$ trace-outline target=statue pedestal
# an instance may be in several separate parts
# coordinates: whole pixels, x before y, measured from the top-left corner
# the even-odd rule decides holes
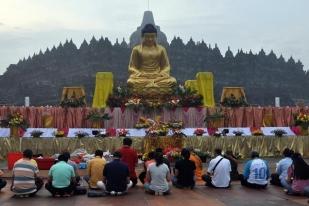
[[[156,87],[145,87],[143,88],[131,88],[132,97],[133,96],[137,96],[147,100],[154,103],[163,103],[172,93],[172,88]]]

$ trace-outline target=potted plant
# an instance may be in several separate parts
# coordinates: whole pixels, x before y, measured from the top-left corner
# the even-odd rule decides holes
[[[282,129],[274,129],[276,130],[273,130],[270,132],[276,135],[274,136],[281,137],[285,134],[286,134],[286,131]]]
[[[90,135],[86,132],[82,131],[79,131],[75,133],[76,137],[78,138],[82,138]]]
[[[259,128],[253,128],[252,131],[252,135],[255,136],[263,136],[264,135],[261,129]]]
[[[120,129],[118,132],[118,136],[121,137],[126,137],[126,136],[129,132],[129,131],[123,128],[124,129]]]
[[[234,132],[233,130],[233,134],[236,136],[242,136],[244,132],[241,130],[235,130]]]
[[[40,136],[44,133],[42,131],[38,130],[34,130],[29,134],[34,138],[40,138]]]
[[[11,137],[17,137],[21,136],[20,134],[20,130],[25,131],[27,129],[28,125],[28,124],[24,118],[24,117],[21,113],[17,112],[14,112],[8,116],[7,123],[10,128],[11,132]]]
[[[298,113],[300,114],[294,115],[294,120],[295,126],[299,126],[301,129],[302,136],[303,135],[308,135],[309,127],[309,114],[302,113]]]
[[[197,136],[201,136],[205,133],[207,132],[205,130],[201,128],[197,128],[196,130],[195,128],[194,134]]]
[[[248,103],[246,101],[244,96],[241,96],[241,97],[237,99],[234,94],[232,94],[228,97],[225,97],[221,103],[222,106],[227,107],[241,107],[246,106],[244,107],[248,106]]]
[[[64,137],[65,133],[63,130],[58,130],[54,132],[53,135],[58,138],[60,137]]]

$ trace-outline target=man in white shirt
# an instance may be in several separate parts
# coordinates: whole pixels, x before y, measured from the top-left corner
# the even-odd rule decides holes
[[[206,182],[206,186],[217,188],[229,188],[230,186],[230,179],[231,165],[229,160],[225,158],[221,155],[222,151],[222,150],[218,148],[214,150],[215,156],[215,158],[210,161],[209,166],[207,172],[207,174],[202,176],[202,179]]]
[[[243,175],[240,175],[241,184],[248,187],[255,188],[266,188],[266,187],[268,183],[268,179],[270,175],[269,171],[269,167],[266,161],[259,158],[259,153],[255,151],[252,151],[251,156],[251,160],[250,160],[246,163],[244,167],[244,171]]]
[[[292,163],[292,158],[291,158],[294,151],[289,149],[290,148],[285,148],[283,152],[284,159],[282,159],[277,163],[276,172],[276,173],[271,174],[271,178],[270,183],[274,185],[281,186],[283,186],[286,179],[288,175],[287,172]]]

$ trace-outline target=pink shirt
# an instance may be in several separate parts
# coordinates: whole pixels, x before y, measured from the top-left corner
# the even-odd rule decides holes
[[[296,179],[294,176],[294,169],[293,165],[291,165],[288,170],[288,176],[289,178],[294,177],[293,182],[292,180],[292,184],[291,186],[293,191],[298,193],[302,193],[304,192],[304,188],[307,186],[309,186],[309,179],[305,180],[300,179]]]

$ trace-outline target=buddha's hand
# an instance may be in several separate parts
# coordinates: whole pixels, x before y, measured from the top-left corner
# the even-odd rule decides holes
[[[159,73],[161,77],[165,77],[168,78],[169,76],[170,75],[164,72],[161,72]]]

